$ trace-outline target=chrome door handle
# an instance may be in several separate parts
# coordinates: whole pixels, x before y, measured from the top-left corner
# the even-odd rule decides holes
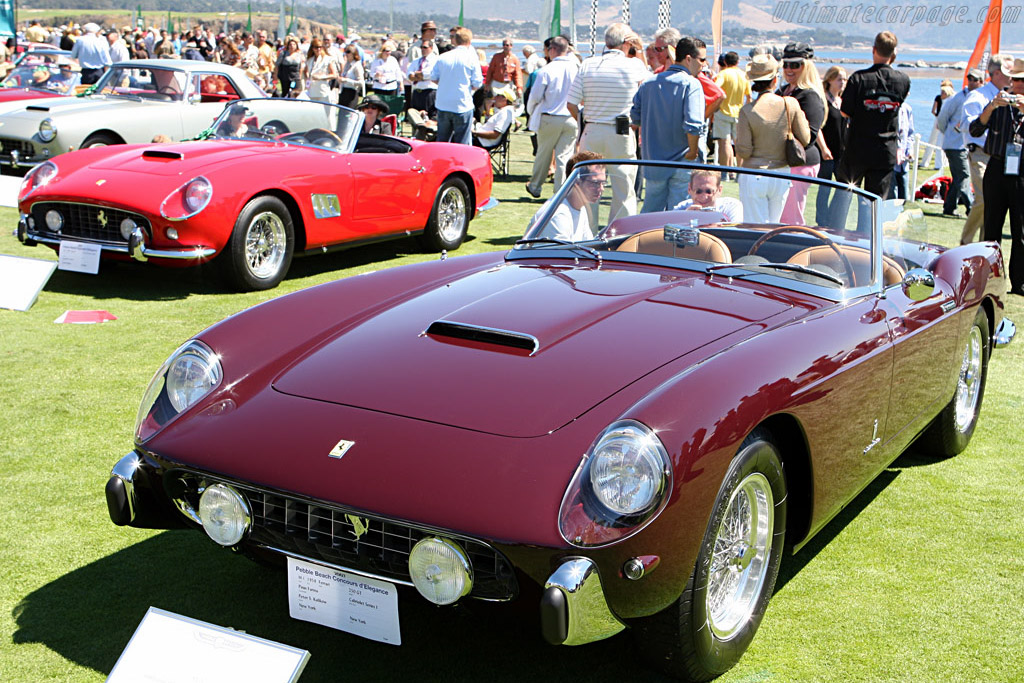
[[[424,166],[420,165],[415,165],[411,170],[416,172],[420,174],[425,173],[426,170]]]

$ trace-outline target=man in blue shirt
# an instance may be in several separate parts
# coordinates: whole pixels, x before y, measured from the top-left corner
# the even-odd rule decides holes
[[[706,48],[688,36],[679,40],[676,46],[675,62],[664,71],[641,84],[634,98],[630,115],[633,126],[641,130],[641,157],[646,160],[693,161],[698,157],[698,139],[704,120],[704,98],[702,86],[695,76],[706,59]],[[643,171],[646,184],[643,213],[668,210],[687,198],[690,173],[689,169],[679,169],[644,166]]]
[[[945,100],[936,119],[935,127],[942,135],[942,148],[948,162],[952,178],[952,182],[944,200],[943,215],[954,216],[958,202],[963,204],[969,215],[971,208],[971,200],[969,180],[968,156],[961,126],[964,104],[969,93],[978,88],[982,83],[983,78],[980,70],[972,69],[967,76],[967,85],[959,92]]]
[[[97,24],[91,22],[84,25],[85,34],[76,41],[71,52],[71,58],[77,60],[81,67],[81,83],[86,84],[92,84],[97,82],[105,69],[111,65],[112,61],[110,55],[109,44],[107,40],[98,36],[99,28]]]
[[[471,144],[472,138],[473,91],[481,87],[483,83],[482,73],[479,60],[471,45],[472,33],[469,29],[460,27],[455,32],[452,39],[456,47],[440,56],[429,73],[424,73],[423,77],[438,83],[435,105],[437,109],[437,141]]]

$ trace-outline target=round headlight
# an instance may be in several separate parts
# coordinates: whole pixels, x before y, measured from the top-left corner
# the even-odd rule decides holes
[[[251,514],[248,505],[242,495],[232,488],[221,484],[216,484],[207,488],[200,497],[199,516],[204,530],[213,541],[224,546],[233,546],[243,539],[251,524]]]
[[[54,140],[57,134],[57,129],[51,119],[47,118],[40,122],[38,130],[38,134],[41,141],[45,143],[48,143]]]
[[[659,440],[640,424],[624,423],[607,430],[595,447],[590,467],[590,483],[597,500],[609,510],[617,515],[634,515],[647,511],[660,500],[660,494],[664,486],[667,455]]]
[[[51,209],[46,212],[45,217],[45,221],[48,229],[54,232],[60,232],[64,223],[64,219],[62,215],[59,211]]]
[[[206,206],[210,199],[212,192],[212,187],[209,181],[201,177],[193,180],[184,188],[184,199],[185,205],[191,213],[197,212]]]
[[[409,557],[409,569],[412,580],[419,593],[428,600],[439,605],[452,604],[471,591],[473,582],[472,569],[467,556],[458,545],[449,540],[435,537],[429,537],[420,540],[413,548]]]
[[[133,220],[129,218],[125,218],[120,224],[120,232],[122,237],[127,241],[137,226],[137,223]]]
[[[207,348],[198,344],[193,344],[184,349],[170,364],[166,376],[166,390],[168,399],[176,411],[182,412],[213,390],[220,382],[222,375],[222,369],[218,358]]]

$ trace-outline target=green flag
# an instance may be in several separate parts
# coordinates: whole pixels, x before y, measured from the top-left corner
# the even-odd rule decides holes
[[[139,4],[137,11],[137,26],[141,28],[144,24],[142,13],[141,4]]]
[[[464,17],[464,0],[460,0],[460,10],[458,20],[458,26],[465,26]]]
[[[561,34],[561,21],[560,0],[554,0],[554,4],[550,32],[551,37],[557,36]]]
[[[291,11],[291,15],[288,29],[287,33],[292,34],[294,30],[295,20],[295,0],[292,0]]]
[[[246,32],[251,34],[252,30],[251,4],[251,2],[247,3],[248,7],[248,19],[246,27]]]
[[[349,32],[348,28],[347,7],[347,0],[341,0],[342,8],[342,22],[343,34],[347,37]]]

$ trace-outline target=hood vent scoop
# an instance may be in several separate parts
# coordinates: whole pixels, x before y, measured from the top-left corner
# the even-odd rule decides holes
[[[166,159],[179,160],[183,159],[183,155],[179,152],[167,150],[155,149],[149,149],[142,152],[142,157],[145,158]]]
[[[432,323],[425,332],[426,335],[469,341],[502,347],[526,352],[531,356],[535,354],[539,348],[539,342],[537,338],[528,334],[457,322],[440,320]]]
[[[26,105],[26,111],[41,111],[46,112],[50,111],[49,105]]]

